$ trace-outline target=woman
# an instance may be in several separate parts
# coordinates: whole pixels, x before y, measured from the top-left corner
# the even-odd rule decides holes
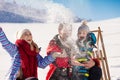
[[[39,49],[36,43],[33,41],[32,36],[32,35],[29,29],[24,29],[18,32],[17,36],[17,40],[16,40],[15,44],[11,43],[7,38],[1,27],[0,28],[0,41],[5,50],[7,51],[12,58],[13,62],[12,61],[12,65],[10,69],[8,80],[23,80],[30,77],[34,77],[37,78],[38,76],[37,71],[37,67],[44,68],[55,60],[56,56],[60,56],[56,54],[55,55],[53,54],[47,56],[46,55],[44,59],[39,53],[40,50]]]

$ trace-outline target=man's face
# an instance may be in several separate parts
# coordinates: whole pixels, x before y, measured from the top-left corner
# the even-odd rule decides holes
[[[84,31],[79,31],[78,34],[78,39],[81,40],[85,40],[87,35],[87,31],[83,30]]]
[[[65,40],[69,37],[71,36],[72,32],[72,27],[70,26],[65,26],[67,27],[63,27],[60,31],[59,33],[61,38],[64,40]]]

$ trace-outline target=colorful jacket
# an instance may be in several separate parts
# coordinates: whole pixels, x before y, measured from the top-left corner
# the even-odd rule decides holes
[[[9,73],[6,75],[8,75],[8,79],[6,80],[16,80],[16,76],[18,71],[19,70],[21,65],[20,56],[17,46],[9,41],[6,36],[4,32],[3,33],[2,29],[0,29],[0,41],[2,45],[2,46],[9,54],[12,58],[12,64],[10,68]],[[54,61],[54,58],[50,55],[44,57],[44,58],[39,54],[38,53],[36,57],[38,62],[38,67],[43,68],[44,68],[48,65]]]
[[[50,63],[50,68],[47,74],[46,79],[47,80],[49,80],[52,75],[53,75],[55,70],[57,69],[55,68],[66,68],[70,67],[69,60],[70,62],[69,57],[63,57],[65,58],[57,57],[55,61],[51,64]],[[54,52],[62,52],[62,46],[58,38],[58,35],[56,35],[50,42],[47,49],[47,53],[48,55],[53,53]]]
[[[96,37],[94,33],[90,32],[89,32],[86,37],[86,39],[81,46],[81,42],[78,40],[77,39],[76,43],[81,53],[82,52],[86,52],[91,58],[93,54],[93,48],[96,48],[95,43],[96,45]],[[99,60],[97,58],[93,58],[94,62],[95,62],[95,66],[100,66]],[[87,56],[86,59],[87,61]]]

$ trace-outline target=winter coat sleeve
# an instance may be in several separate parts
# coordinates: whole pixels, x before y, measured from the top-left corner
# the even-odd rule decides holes
[[[61,52],[61,48],[58,46],[54,40],[51,40],[47,48],[47,55],[49,55],[53,53],[54,52]]]
[[[9,75],[8,73],[9,79],[7,80],[16,80],[17,73],[20,68],[21,64],[20,59],[20,55],[18,54],[16,54],[12,60],[12,65],[9,71]]]
[[[2,29],[0,29],[0,41],[4,49],[9,53],[11,57],[14,57],[15,54],[19,52],[18,51],[17,46],[9,41],[6,36]]]
[[[37,54],[38,66],[38,67],[43,68],[44,68],[54,61],[55,60],[52,56],[52,55],[45,56],[44,58],[39,54]]]

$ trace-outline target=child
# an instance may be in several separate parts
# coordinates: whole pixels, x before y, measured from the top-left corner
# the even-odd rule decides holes
[[[37,72],[37,67],[44,68],[48,65],[54,61],[56,56],[60,56],[58,55],[53,53],[53,54],[46,56],[44,57],[46,58],[42,58],[42,57],[39,53],[40,50],[39,49],[36,43],[33,41],[31,32],[29,31],[31,30],[25,29],[24,29],[18,32],[17,37],[16,43],[14,44],[9,41],[3,31],[1,27],[0,28],[0,41],[5,50],[9,53],[12,58],[13,62],[12,61],[12,66],[11,66],[8,80],[23,80],[30,77],[34,77],[36,78],[38,77]]]
[[[87,61],[91,60],[92,56],[93,47],[94,49],[95,45],[94,45],[96,42],[96,38],[94,34],[95,33],[90,32],[89,28],[86,24],[86,22],[81,23],[83,24],[78,28],[78,35],[77,33],[78,38],[76,42],[79,49],[80,54],[76,55],[75,57],[77,60],[78,61],[81,63],[86,64],[87,62]],[[95,68],[99,70],[97,71],[100,71],[100,72],[94,73],[97,74],[97,73],[100,74],[98,77],[99,78],[92,78],[90,79],[91,75],[90,71],[89,73],[90,70],[86,68],[84,67],[86,66],[74,66],[73,69],[73,77],[75,80],[100,80],[101,75],[101,70],[99,67]],[[94,66],[93,64],[92,68]]]

